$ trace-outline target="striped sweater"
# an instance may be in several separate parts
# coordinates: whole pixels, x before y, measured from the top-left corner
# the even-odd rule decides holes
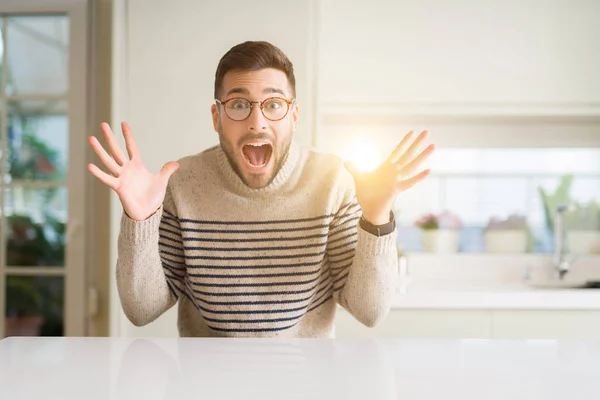
[[[163,204],[156,214],[144,221],[135,221],[123,214],[118,242],[117,285],[123,310],[132,323],[138,326],[149,324],[174,305],[178,305],[178,327],[180,336],[334,337],[334,320],[338,303],[365,326],[373,326],[387,316],[396,284],[398,270],[395,232],[379,238],[361,229],[358,223],[361,211],[355,197],[353,180],[337,157],[302,148],[292,141],[287,159],[274,180],[264,189],[251,189],[233,171],[220,145],[180,160],[180,167],[171,177]]]

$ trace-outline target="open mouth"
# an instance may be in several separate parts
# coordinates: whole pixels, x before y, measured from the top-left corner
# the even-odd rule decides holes
[[[272,147],[270,143],[262,141],[255,142],[250,142],[245,144],[242,148],[242,152],[247,165],[255,169],[259,169],[264,167],[268,164],[272,154]]]

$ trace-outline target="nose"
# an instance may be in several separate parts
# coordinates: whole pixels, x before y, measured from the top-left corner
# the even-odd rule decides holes
[[[254,103],[249,116],[246,121],[247,121],[249,130],[257,132],[261,132],[267,130],[267,121],[263,114],[259,104]]]

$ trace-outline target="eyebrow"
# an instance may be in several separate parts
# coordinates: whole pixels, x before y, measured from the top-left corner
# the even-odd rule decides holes
[[[226,94],[226,96],[228,96],[232,94],[240,94],[249,95],[250,93],[247,89],[238,87],[237,88],[233,88],[229,90]],[[281,89],[273,87],[270,87],[263,90],[263,94],[274,94],[272,93],[280,94],[284,96],[285,96],[285,93]]]

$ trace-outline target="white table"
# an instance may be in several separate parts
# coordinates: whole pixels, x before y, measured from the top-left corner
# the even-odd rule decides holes
[[[600,399],[600,342],[566,342],[542,340],[515,341],[459,340],[417,340],[395,339],[351,340],[189,339],[63,338],[8,338],[0,341],[0,399],[14,400],[27,399],[210,399],[214,400],[231,399],[460,399],[528,399]]]

